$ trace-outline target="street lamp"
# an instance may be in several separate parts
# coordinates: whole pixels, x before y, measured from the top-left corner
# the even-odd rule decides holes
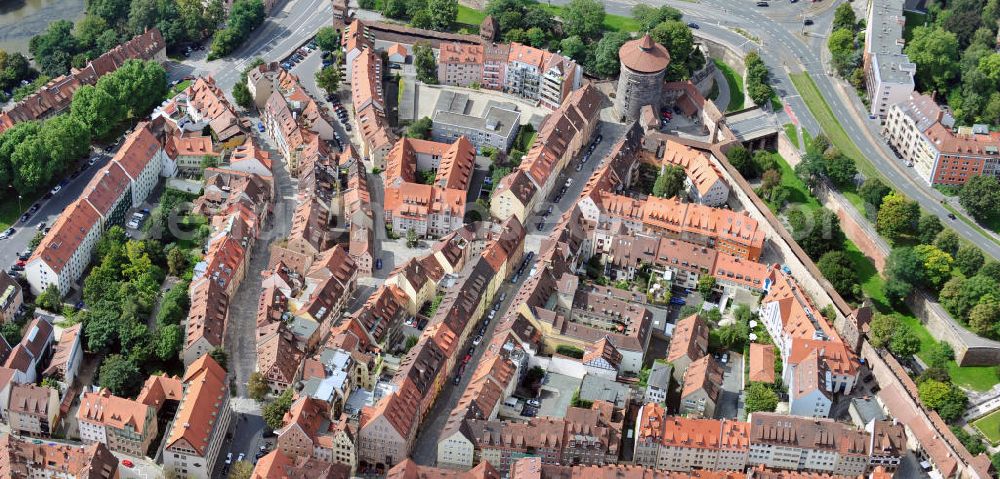
[[[18,211],[20,212],[22,209],[21,205],[22,195],[20,194],[18,194],[18,202],[19,200],[18,207],[19,205]]]

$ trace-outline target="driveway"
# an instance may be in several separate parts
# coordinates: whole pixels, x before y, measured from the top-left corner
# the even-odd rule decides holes
[[[744,374],[744,363],[743,356],[738,353],[730,351],[728,363],[723,366],[724,372],[722,388],[719,401],[716,406],[715,417],[720,418],[733,419],[740,418],[744,412],[743,407],[743,402],[741,398],[743,388]]]

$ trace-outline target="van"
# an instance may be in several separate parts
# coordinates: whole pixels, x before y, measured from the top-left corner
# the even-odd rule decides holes
[[[519,400],[513,397],[509,397],[504,401],[504,405],[513,408],[517,408],[519,404]]]

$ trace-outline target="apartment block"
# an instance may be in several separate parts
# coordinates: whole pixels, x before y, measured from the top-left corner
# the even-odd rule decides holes
[[[1000,133],[992,132],[984,125],[955,128],[954,119],[940,108],[931,96],[913,93],[906,99],[890,107],[881,132],[897,154],[930,185],[945,185],[960,186],[974,176],[985,175],[1000,176]]]
[[[869,2],[866,17],[865,48],[863,54],[863,65],[871,114],[884,118],[892,105],[906,100],[914,90],[914,82],[913,77],[916,72],[916,67],[903,52],[905,44],[903,37],[905,18],[903,14],[904,0],[889,0],[887,1]]]
[[[463,226],[466,206],[467,191],[475,165],[476,150],[466,137],[460,137],[452,144],[409,138],[400,139],[386,157],[384,210],[386,224],[401,236],[412,229],[420,236],[441,237]],[[420,175],[433,175],[433,180],[428,184],[420,182]]]
[[[442,43],[438,60],[438,79],[441,84],[468,87],[478,85],[484,88],[503,91],[538,103],[550,109],[557,109],[571,92],[582,86],[583,68],[572,60],[561,55],[515,42],[507,45],[486,44]]]
[[[277,449],[292,459],[311,458],[322,462],[347,465],[352,473],[357,469],[357,454],[353,429],[348,423],[346,416],[334,421],[330,419],[330,405],[323,401],[307,397],[299,397],[285,416],[285,426],[277,431]]]
[[[158,432],[156,409],[138,401],[112,395],[109,390],[104,389],[98,392],[84,392],[81,397],[77,418],[81,440],[84,444],[101,443],[107,446],[109,450],[137,457],[146,456],[154,439]]]
[[[432,118],[432,136],[435,141],[450,143],[464,136],[480,151],[485,147],[490,147],[505,153],[511,148],[520,128],[520,114],[513,103],[501,102],[489,100],[478,115],[473,115],[467,94],[444,90],[439,93]]]
[[[53,389],[32,384],[16,384],[11,387],[7,412],[8,416],[8,423],[11,431],[23,436],[46,438],[50,436],[57,426],[60,418],[59,401],[59,392]]]
[[[676,322],[670,342],[665,361],[673,365],[673,376],[679,382],[683,381],[685,373],[691,363],[706,356],[708,349],[709,329],[707,324],[695,313]]]
[[[723,376],[723,370],[720,364],[709,354],[691,363],[684,373],[681,393],[679,410],[681,414],[685,414],[691,417],[714,417],[715,408],[720,396]]]
[[[39,295],[50,285],[55,285],[63,295],[68,294],[80,279],[84,270],[90,263],[92,250],[103,233],[112,226],[124,224],[126,211],[143,202],[157,183],[166,163],[172,162],[167,155],[159,138],[153,133],[149,123],[140,123],[128,136],[111,161],[98,172],[77,199],[64,210],[29,259],[25,268],[25,274],[33,294]]]
[[[748,419],[750,426],[750,448],[747,465],[762,465],[769,468],[825,473],[848,476],[856,476],[866,473],[869,467],[869,438],[865,431],[828,419],[807,418],[770,413],[754,412]]]
[[[163,465],[179,474],[200,479],[208,479],[219,455],[231,420],[231,411],[229,405],[229,387],[225,370],[207,354],[202,356],[187,367],[183,380],[183,393],[175,416],[163,444]]]

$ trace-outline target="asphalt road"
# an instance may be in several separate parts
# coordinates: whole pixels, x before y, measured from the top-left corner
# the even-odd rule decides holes
[[[13,236],[4,240],[0,240],[0,266],[6,271],[17,259],[18,253],[26,251],[31,240],[38,230],[39,224],[43,222],[50,227],[68,205],[77,199],[96,172],[109,160],[110,156],[102,153],[98,154],[94,153],[91,158],[97,158],[97,163],[89,167],[75,179],[68,179],[69,183],[51,198],[47,200],[39,199],[40,208],[26,223],[22,223],[19,218],[12,226],[16,230]],[[33,204],[28,200],[22,200],[21,211],[26,212]]]
[[[168,65],[168,71],[171,81],[187,75],[200,76],[212,75],[221,89],[231,96],[231,89],[248,63],[258,56],[268,62],[280,60],[310,39],[320,27],[331,24],[332,18],[332,8],[329,0],[289,0],[279,5],[258,29],[253,32],[250,39],[229,57],[208,62],[205,58],[208,50],[195,52],[191,57],[180,63],[173,62]]]

